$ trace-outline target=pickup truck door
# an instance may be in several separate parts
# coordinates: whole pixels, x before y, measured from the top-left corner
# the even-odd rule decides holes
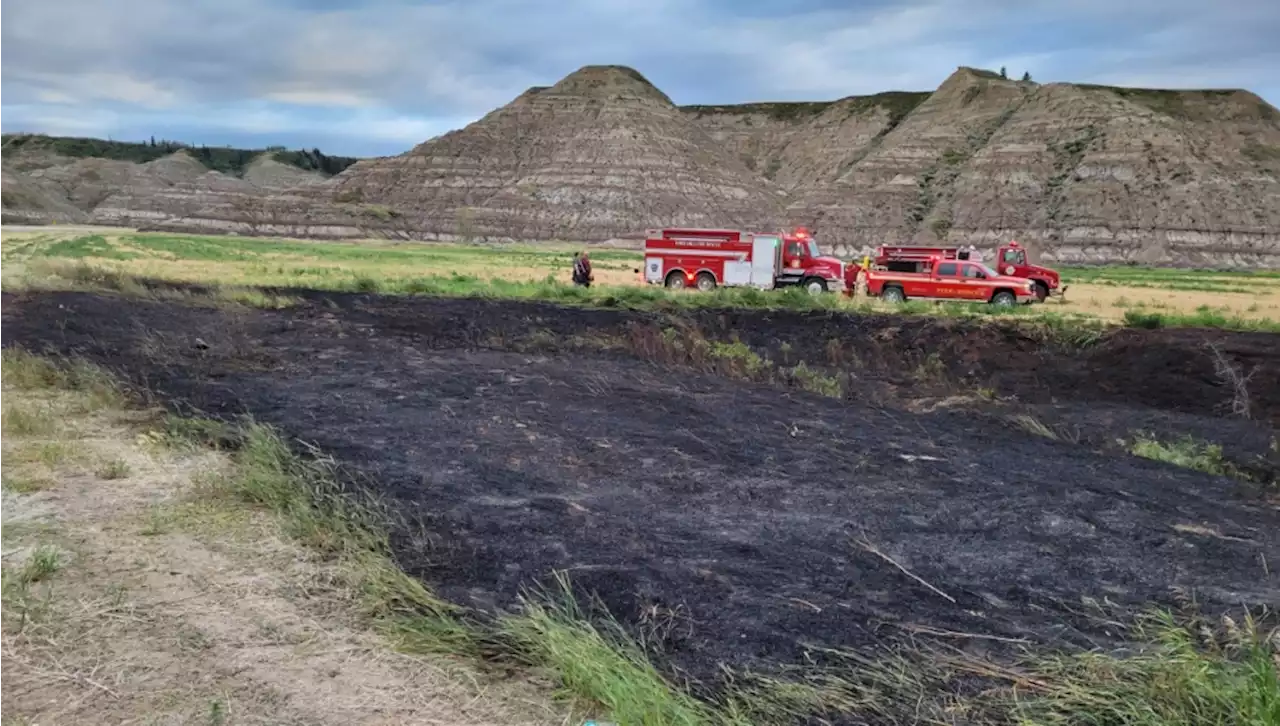
[[[966,263],[963,267],[963,277],[965,286],[964,297],[969,300],[985,301],[990,298],[991,284],[987,281],[985,273],[978,266]]]
[[[933,290],[929,297],[948,298],[965,298],[967,290],[964,286],[964,282],[958,275],[957,262],[939,262],[934,275]]]

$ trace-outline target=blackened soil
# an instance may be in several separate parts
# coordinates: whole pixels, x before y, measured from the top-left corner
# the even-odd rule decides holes
[[[404,544],[402,563],[454,601],[488,609],[510,606],[521,590],[564,568],[578,588],[595,592],[626,625],[660,648],[663,665],[705,682],[716,680],[718,663],[757,667],[800,661],[809,645],[865,647],[917,626],[1050,642],[1090,643],[1104,631],[1085,615],[1094,601],[1133,607],[1194,599],[1211,609],[1244,604],[1280,605],[1280,514],[1264,500],[1243,496],[1234,481],[1023,432],[955,409],[916,413],[666,368],[619,354],[539,355],[477,348],[542,330],[558,335],[620,330],[653,316],[492,302],[321,296],[297,310],[230,312],[78,294],[4,297],[4,344],[87,354],[170,400],[220,416],[247,412],[317,445],[365,474],[428,534],[428,546]],[[900,319],[705,313],[686,322],[709,332],[734,330],[742,339],[798,357],[826,355],[829,342],[805,348],[806,332],[862,343],[860,370],[894,371],[882,357],[936,351],[948,369],[1027,400],[1079,406],[1105,401],[1109,418],[1211,418],[1224,397],[1203,347],[1211,339],[1238,364],[1255,367],[1255,406],[1270,419],[1276,416],[1280,341],[1276,336],[1130,330],[1074,355],[1008,329]]]

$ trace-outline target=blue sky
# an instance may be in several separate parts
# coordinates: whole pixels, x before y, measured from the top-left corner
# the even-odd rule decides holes
[[[469,123],[533,85],[548,85],[584,64],[622,64],[636,67],[679,104],[824,99],[889,90],[931,90],[960,64],[1030,73],[1038,82],[1068,81],[1169,88],[1245,88],[1280,104],[1280,0],[897,0],[542,0],[368,0],[6,0],[1,7],[2,130],[138,139],[153,136],[209,145],[316,147],[334,154],[378,155],[399,153],[433,136]]]

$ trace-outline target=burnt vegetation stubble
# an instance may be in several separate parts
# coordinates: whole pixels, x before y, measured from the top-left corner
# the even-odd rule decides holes
[[[275,311],[186,307],[172,302],[75,293],[4,295],[5,345],[88,357],[146,388],[168,405],[225,417],[248,413],[328,452],[391,500],[421,536],[400,536],[400,564],[455,602],[492,613],[557,570],[566,570],[579,593],[594,595],[653,651],[662,668],[705,685],[717,682],[720,664],[768,670],[813,659],[816,648],[868,648],[921,628],[1053,644],[1100,645],[1109,638],[1090,601],[1129,611],[1152,602],[1177,607],[1193,599],[1209,610],[1280,603],[1277,576],[1257,563],[1280,561],[1276,508],[1229,480],[1101,449],[1111,434],[1134,427],[1197,434],[1214,431],[1230,456],[1261,460],[1280,409],[1280,336],[1212,331],[1124,330],[1080,349],[1016,327],[921,318],[748,311],[692,311],[670,314],[564,308],[537,303],[310,294],[299,308]],[[968,393],[979,380],[1004,400],[977,412],[941,407],[911,413],[903,396]],[[1088,432],[1080,437],[1040,437],[1011,426],[999,405],[1014,406]],[[1252,420],[1230,417],[1231,387],[1214,374],[1224,359],[1249,372]],[[839,391],[811,394],[790,370],[801,362],[841,382]]]

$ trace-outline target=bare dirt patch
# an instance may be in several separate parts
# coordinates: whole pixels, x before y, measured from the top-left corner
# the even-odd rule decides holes
[[[400,655],[364,626],[349,595],[336,586],[331,566],[281,538],[273,519],[210,495],[206,482],[228,465],[219,454],[175,454],[139,441],[139,416],[103,412],[64,416],[57,434],[80,454],[75,461],[47,465],[42,461],[13,464],[13,454],[30,442],[5,432],[4,554],[5,583],[3,700],[5,723],[393,724],[559,723],[564,716],[529,685],[495,682],[451,660]],[[5,406],[54,406],[67,415],[77,410],[66,395],[35,395],[5,388]],[[40,487],[24,486],[38,476]]]

